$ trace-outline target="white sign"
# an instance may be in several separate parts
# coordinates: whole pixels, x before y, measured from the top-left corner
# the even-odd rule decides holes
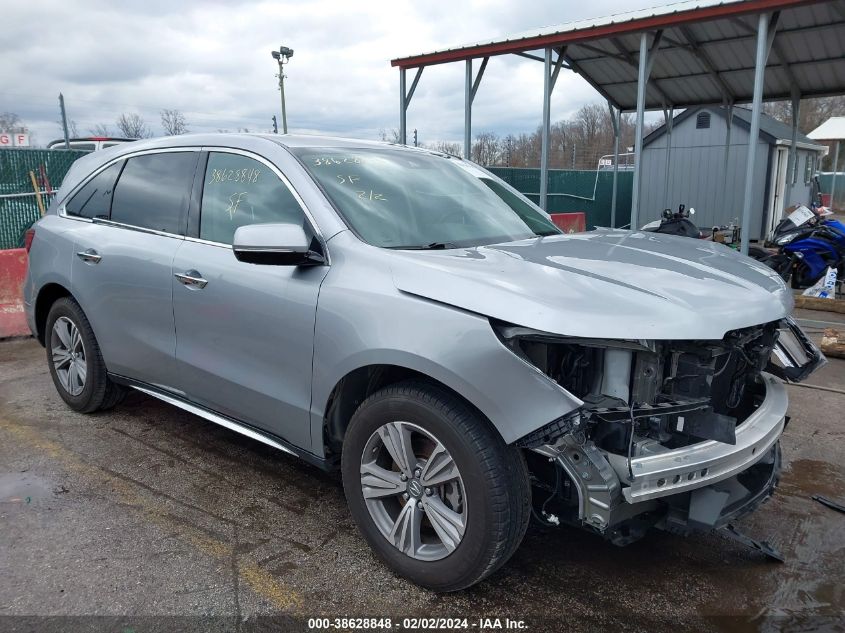
[[[787,218],[794,223],[797,226],[801,226],[816,215],[804,205],[801,205],[793,211]]]
[[[30,137],[28,133],[18,133],[0,132],[0,148],[17,147],[28,147],[30,144]]]

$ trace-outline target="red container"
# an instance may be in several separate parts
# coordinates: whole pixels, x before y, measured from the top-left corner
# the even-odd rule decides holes
[[[555,225],[566,233],[584,232],[586,229],[585,212],[573,212],[571,213],[551,213],[550,215],[552,220]]]
[[[821,201],[821,205],[825,207],[831,207],[831,194],[827,193],[821,193],[820,195]]]

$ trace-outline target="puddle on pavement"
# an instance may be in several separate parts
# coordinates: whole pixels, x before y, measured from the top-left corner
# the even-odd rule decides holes
[[[812,494],[820,494],[840,502],[845,501],[845,474],[831,463],[805,459],[793,461],[784,473],[775,497],[761,510],[750,516],[745,524],[751,533],[759,536],[771,534],[787,560],[781,565],[763,562],[759,564],[744,563],[725,569],[726,585],[734,586],[737,592],[749,596],[748,617],[715,618],[716,629],[733,632],[804,631],[827,630],[831,623],[841,627],[845,612],[845,516],[812,500]]]
[[[27,473],[0,473],[0,503],[7,504],[17,504],[24,505],[31,504],[44,499],[50,499],[53,495],[53,484],[43,478]]]
[[[782,476],[778,489],[776,494],[808,498],[815,494],[820,494],[836,500],[845,500],[845,472],[827,462],[805,459],[800,459],[792,462]]]

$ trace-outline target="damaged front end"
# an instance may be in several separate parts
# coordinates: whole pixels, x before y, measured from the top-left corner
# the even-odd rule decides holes
[[[564,522],[591,528],[620,546],[632,542],[653,527],[684,534],[697,530],[718,529],[758,506],[772,494],[780,472],[779,439],[787,422],[787,395],[782,380],[798,382],[827,361],[791,318],[733,331],[716,341],[642,341],[583,339],[559,336],[495,322],[494,326],[503,344],[583,402],[582,406],[517,441],[525,449],[533,481],[535,514],[546,523]]]

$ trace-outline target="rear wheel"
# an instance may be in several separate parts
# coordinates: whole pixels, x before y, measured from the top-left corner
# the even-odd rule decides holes
[[[454,591],[473,585],[498,569],[512,555],[524,536],[530,514],[530,490],[526,466],[518,449],[508,447],[486,420],[464,402],[442,388],[420,382],[406,382],[385,388],[369,397],[354,414],[345,437],[342,458],[344,488],[352,515],[369,544],[392,569],[421,586],[440,591]]]
[[[49,370],[55,386],[62,399],[74,410],[86,413],[115,406],[123,397],[124,389],[110,380],[91,326],[79,305],[68,296],[57,300],[51,307],[47,317],[45,338]]]

